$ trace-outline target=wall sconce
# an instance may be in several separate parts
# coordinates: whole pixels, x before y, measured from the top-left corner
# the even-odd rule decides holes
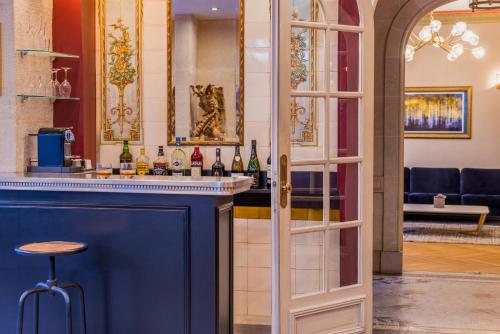
[[[496,87],[499,91],[500,89],[500,74],[496,74]]]

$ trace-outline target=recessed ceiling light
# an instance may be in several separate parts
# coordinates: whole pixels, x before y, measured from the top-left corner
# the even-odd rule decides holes
[[[220,10],[218,7],[212,7],[211,10],[212,12],[216,12]]]

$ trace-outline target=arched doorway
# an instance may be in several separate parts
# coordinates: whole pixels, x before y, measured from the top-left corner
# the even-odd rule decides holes
[[[375,10],[375,65],[374,154],[374,246],[373,263],[375,272],[391,274],[401,274],[403,265],[402,256],[403,200],[403,115],[402,111],[403,103],[404,75],[404,49],[409,35],[413,28],[428,12],[453,0],[406,0],[402,1],[386,0],[379,0]]]

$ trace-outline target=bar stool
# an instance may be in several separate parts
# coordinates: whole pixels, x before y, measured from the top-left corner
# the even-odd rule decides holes
[[[39,334],[39,295],[42,293],[47,293],[52,296],[60,295],[64,300],[66,311],[66,334],[72,334],[72,320],[71,299],[66,289],[76,289],[80,297],[80,301],[82,333],[86,334],[86,318],[84,292],[82,287],[75,283],[59,283],[56,278],[55,261],[55,256],[66,256],[81,253],[87,250],[87,245],[83,243],[55,241],[49,242],[33,243],[20,246],[15,249],[16,254],[27,256],[44,256],[49,257],[49,279],[45,282],[37,283],[35,288],[25,291],[21,296],[19,302],[17,334],[23,334],[24,310],[26,300],[29,296],[34,295],[34,333]]]

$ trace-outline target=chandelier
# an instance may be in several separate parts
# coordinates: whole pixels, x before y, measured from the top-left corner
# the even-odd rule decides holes
[[[500,0],[470,0],[469,6],[474,12],[474,10],[478,10],[487,9],[485,10],[492,9],[500,9]]]
[[[416,52],[425,46],[429,45],[442,50],[447,53],[447,60],[453,61],[460,57],[466,51],[470,51],[476,59],[480,59],[484,57],[486,52],[484,48],[479,46],[480,38],[473,31],[469,30],[465,22],[456,22],[451,31],[447,37],[443,37],[440,33],[442,26],[442,22],[435,19],[431,12],[430,19],[430,24],[423,27],[418,34],[412,32],[405,51],[405,58],[407,62],[411,62],[414,58]]]

